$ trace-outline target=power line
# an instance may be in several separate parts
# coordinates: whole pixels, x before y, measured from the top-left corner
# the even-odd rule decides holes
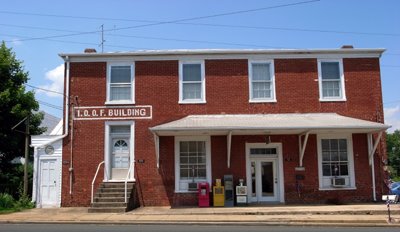
[[[319,0],[311,0],[307,1],[298,2],[294,3],[284,4],[274,6],[258,8],[246,10],[228,12],[226,13],[221,13],[212,15],[202,16],[195,17],[182,19],[167,21],[158,22],[139,25],[124,27],[117,28],[105,30],[103,31],[113,31],[130,29],[146,27],[159,25],[170,24],[181,22],[197,20],[224,16],[254,12],[259,11],[279,8],[298,5],[306,4],[321,1]],[[58,35],[39,37],[27,39],[22,39],[18,41],[21,41],[33,40],[48,39],[73,36],[88,34],[92,34],[101,32],[101,31],[97,30],[95,31],[91,31],[75,33],[66,34],[62,35]],[[10,41],[5,41],[8,42],[12,42]]]
[[[55,105],[44,101],[39,100],[35,100],[37,101],[42,105],[53,108],[59,110],[63,111],[63,108],[60,106]]]
[[[64,93],[52,90],[39,87],[28,84],[25,84],[25,85],[30,87],[34,89],[38,89],[46,92],[49,92],[62,95],[65,96],[66,96]]]

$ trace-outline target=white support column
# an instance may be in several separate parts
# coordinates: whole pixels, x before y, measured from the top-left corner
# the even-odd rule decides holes
[[[308,138],[310,133],[309,131],[304,134],[300,134],[299,137],[299,167],[303,167],[303,160],[305,151],[307,144]],[[302,139],[300,138],[304,135],[305,135],[304,142],[305,143],[302,143]]]
[[[159,152],[159,136],[155,133],[153,131],[154,141],[155,146],[156,160],[156,165],[158,169],[159,167],[159,155],[160,157]]]
[[[231,151],[231,145],[232,131],[229,131],[227,137],[227,167],[230,168]]]
[[[39,183],[38,178],[38,174],[39,170],[38,161],[39,158],[38,153],[38,147],[34,147],[34,151],[33,168],[33,178],[32,195],[32,202],[40,203],[39,202],[37,191],[39,187],[38,184]]]
[[[376,184],[375,180],[374,155],[375,152],[379,143],[383,132],[379,132],[378,137],[374,144],[373,143],[372,135],[371,133],[367,134],[368,149],[369,155],[369,163],[371,167],[372,188],[373,196],[373,200],[376,201]]]

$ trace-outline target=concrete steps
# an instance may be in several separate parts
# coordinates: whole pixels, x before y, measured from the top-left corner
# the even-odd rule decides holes
[[[127,203],[125,203],[125,182],[102,182],[98,188],[93,200],[94,201],[91,206],[88,210],[89,213],[123,213],[133,209],[133,208],[137,207],[136,192],[135,183],[127,183]]]

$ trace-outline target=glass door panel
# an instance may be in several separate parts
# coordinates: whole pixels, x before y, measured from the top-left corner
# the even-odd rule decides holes
[[[262,196],[265,197],[273,197],[274,195],[275,184],[273,183],[275,182],[274,177],[274,173],[273,162],[261,162],[261,188]]]

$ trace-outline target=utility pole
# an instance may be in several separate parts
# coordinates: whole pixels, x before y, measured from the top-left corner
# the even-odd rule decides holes
[[[20,133],[26,134],[25,135],[25,153],[24,172],[24,185],[23,194],[26,195],[27,195],[28,191],[28,173],[29,145],[30,127],[29,129],[30,123],[30,115],[29,115],[26,117],[17,124],[11,128],[14,130]],[[16,129],[22,122],[25,122],[25,131],[21,131]]]
[[[104,41],[105,43],[104,36],[104,24],[102,24],[101,27],[101,44],[100,42],[101,49],[101,53],[105,52],[104,51]]]
[[[29,146],[29,141],[30,131],[29,127],[30,123],[30,117],[29,114],[25,122],[26,126],[25,131],[25,153],[24,172],[24,185],[23,194],[26,196],[28,193],[28,170]]]

